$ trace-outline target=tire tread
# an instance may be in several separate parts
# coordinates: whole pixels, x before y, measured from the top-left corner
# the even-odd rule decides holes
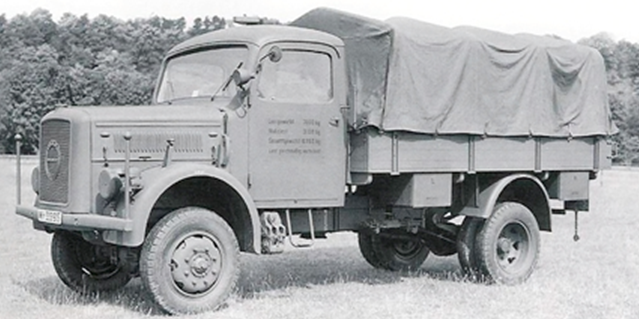
[[[540,246],[539,226],[534,216],[526,206],[516,202],[504,202],[496,205],[490,218],[486,221],[482,230],[478,233],[476,245],[478,261],[481,273],[487,281],[494,283],[510,285],[520,284],[530,277],[538,261]],[[505,276],[492,264],[491,257],[495,248],[491,240],[505,226],[509,219],[518,218],[530,227],[531,236],[530,240],[534,250],[531,264],[527,270],[521,276],[513,277]]]
[[[232,229],[223,218],[213,212],[195,207],[186,207],[173,211],[159,221],[152,229],[149,233],[143,245],[140,264],[140,272],[143,284],[147,289],[157,304],[168,313],[173,314],[181,314],[196,313],[210,310],[214,310],[220,307],[235,289],[240,272],[238,265],[240,256],[239,245]],[[171,236],[171,231],[180,225],[186,223],[198,224],[198,222],[212,222],[217,226],[221,227],[231,241],[231,245],[230,249],[233,250],[233,256],[228,256],[232,259],[230,264],[235,264],[230,273],[230,286],[223,287],[224,291],[221,298],[215,300],[213,304],[209,306],[205,305],[194,309],[188,309],[183,305],[176,305],[167,299],[161,288],[160,280],[161,274],[156,276],[156,272],[162,268],[152,267],[158,259],[158,255],[165,253],[159,249],[168,236]]]

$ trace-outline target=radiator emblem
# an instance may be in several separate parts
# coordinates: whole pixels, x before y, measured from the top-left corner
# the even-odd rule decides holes
[[[60,151],[60,144],[55,140],[53,139],[49,141],[46,149],[45,160],[45,169],[47,177],[52,181],[56,179],[59,173],[61,164],[61,157],[62,155]]]

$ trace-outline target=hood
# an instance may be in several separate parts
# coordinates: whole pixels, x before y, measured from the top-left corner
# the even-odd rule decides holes
[[[225,117],[225,112],[214,104],[208,103],[200,105],[164,105],[142,106],[94,107],[75,107],[58,109],[46,116],[43,120],[43,127],[47,127],[47,122],[51,120],[65,121],[70,124],[71,143],[77,151],[84,149],[90,149],[92,161],[100,161],[105,158],[110,159],[122,159],[125,153],[126,143],[124,136],[131,133],[130,148],[132,158],[147,161],[162,160],[169,140],[173,140],[173,148],[176,159],[195,160],[211,160],[211,148],[219,144],[219,133],[224,133]]]

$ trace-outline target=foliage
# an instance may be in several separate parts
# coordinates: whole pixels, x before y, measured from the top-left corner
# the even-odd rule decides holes
[[[613,120],[619,128],[619,133],[613,137],[617,151],[612,161],[626,165],[639,164],[639,45],[624,41],[615,42],[609,35],[602,33],[580,41],[580,43],[597,49],[603,57],[607,72],[609,102]]]
[[[99,15],[91,19],[87,15],[77,16],[66,12],[57,23],[47,10],[38,9],[29,14],[18,15],[10,19],[0,14],[0,152],[15,152],[14,136],[19,133],[24,137],[22,152],[32,154],[38,152],[38,135],[40,119],[48,112],[63,105],[131,105],[148,104],[151,100],[153,86],[163,57],[168,49],[189,37],[226,27],[226,19],[215,16],[195,19],[192,27],[188,28],[185,19],[169,19],[157,17],[124,21],[105,15]]]

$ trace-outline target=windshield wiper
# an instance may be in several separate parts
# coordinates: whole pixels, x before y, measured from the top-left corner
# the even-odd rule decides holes
[[[220,91],[224,92],[228,87],[233,79],[233,72],[232,71],[228,78],[215,92],[211,97],[210,101],[214,101],[215,98]],[[238,70],[242,67],[243,63],[244,62],[240,62],[234,70]]]

